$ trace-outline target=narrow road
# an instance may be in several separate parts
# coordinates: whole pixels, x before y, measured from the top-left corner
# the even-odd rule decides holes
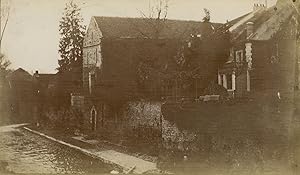
[[[75,150],[68,148],[56,143],[52,142],[37,135],[31,133],[19,127],[24,125],[12,125],[8,126],[4,126],[0,127],[0,166],[5,166],[4,169],[9,172],[18,173],[26,173],[31,174],[38,173],[57,174],[55,173],[71,174],[94,173],[100,174],[109,173],[112,169],[112,167],[97,160],[91,158]],[[0,167],[0,171],[3,171],[3,167]]]

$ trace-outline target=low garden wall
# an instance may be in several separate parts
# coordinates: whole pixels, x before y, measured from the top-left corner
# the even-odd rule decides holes
[[[164,138],[169,149],[178,150],[174,152],[182,152],[182,156],[185,155],[192,159],[205,162],[210,162],[216,165],[225,165],[231,168],[238,165],[242,169],[244,168],[249,169],[260,166],[261,168],[272,165],[285,165],[290,161],[290,145],[291,123],[293,119],[294,111],[294,107],[293,103],[285,102],[275,105],[272,103],[265,103],[261,101],[250,101],[241,103],[237,102],[219,103],[170,103],[162,106],[162,111],[165,121],[165,128]]]

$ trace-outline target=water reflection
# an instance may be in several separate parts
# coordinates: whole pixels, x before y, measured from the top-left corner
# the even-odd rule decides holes
[[[7,169],[13,172],[18,173],[48,173],[55,174],[59,173],[68,174],[96,173],[106,173],[110,172],[111,168],[110,166],[102,163],[102,162],[95,160],[76,151],[66,147],[50,141],[28,132],[24,130],[14,130],[16,131],[4,132],[0,132],[0,161],[9,163]]]

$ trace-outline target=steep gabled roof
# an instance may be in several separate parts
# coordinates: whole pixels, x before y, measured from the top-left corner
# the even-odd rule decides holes
[[[253,22],[254,26],[253,27],[253,34],[248,38],[246,39],[255,40],[268,40],[272,38],[281,28],[282,24],[290,18],[295,11],[292,2],[284,1],[279,0],[277,4],[269,8],[265,9],[260,9],[256,11],[254,11],[236,19],[231,21],[228,24],[232,27],[229,29],[232,34],[232,40],[235,41],[241,40],[245,36],[247,24],[249,22]],[[298,5],[297,3],[294,4]]]
[[[242,21],[240,20],[244,18],[253,12],[249,12],[251,13],[248,13],[239,17],[227,22],[227,26],[228,25],[231,27],[236,24],[238,23],[236,22]]]
[[[8,74],[8,76],[7,76],[9,80],[18,80],[27,81],[31,81],[32,79],[32,77],[28,72],[21,68],[18,68],[18,69]]]
[[[273,8],[272,8],[268,10],[273,12],[268,12],[271,14],[264,23],[259,26],[250,38],[250,39],[255,40],[268,40],[272,38],[282,27],[281,26],[285,24],[288,20],[290,20],[295,11],[295,10],[291,5],[293,4],[289,4],[287,3],[281,5],[283,6],[277,5],[276,10]]]
[[[239,17],[239,18],[232,21],[229,23],[233,26],[229,29],[232,34],[232,40],[237,40],[241,39],[244,35],[246,31],[247,24],[248,22],[252,22],[254,23],[253,30],[256,31],[260,26],[264,24],[264,22],[270,18],[273,14],[275,12],[273,8],[270,8],[266,9],[261,9],[247,14],[242,17]]]
[[[136,18],[111,17],[94,17],[104,37],[111,38],[153,38],[156,32],[155,32],[158,27],[159,34],[158,38],[186,38],[190,36],[190,34],[198,34],[205,30],[205,24],[201,22],[195,21],[171,20],[167,20],[158,22],[158,21],[154,19]],[[216,28],[221,25],[217,23],[212,23],[212,27]]]

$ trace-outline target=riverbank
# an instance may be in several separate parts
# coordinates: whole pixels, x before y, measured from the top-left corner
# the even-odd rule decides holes
[[[104,146],[100,146],[100,145],[96,143],[92,143],[84,142],[81,140],[75,139],[71,137],[67,134],[60,134],[60,136],[56,133],[54,131],[45,133],[35,130],[29,127],[24,127],[24,129],[40,136],[61,144],[68,147],[75,149],[83,153],[96,159],[102,160],[103,162],[117,166],[120,169],[125,173],[133,173],[137,174],[150,173],[157,173],[161,172],[157,169],[156,163],[144,160],[140,158],[110,149]]]

